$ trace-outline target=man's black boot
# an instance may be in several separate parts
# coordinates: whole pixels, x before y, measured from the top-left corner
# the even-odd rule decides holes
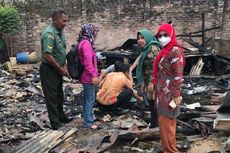
[[[62,123],[68,123],[72,121],[73,119],[73,118],[65,116],[63,117],[62,117],[58,120]]]
[[[64,124],[59,122],[51,122],[50,125],[51,123],[51,127],[53,130],[57,130],[64,126]]]

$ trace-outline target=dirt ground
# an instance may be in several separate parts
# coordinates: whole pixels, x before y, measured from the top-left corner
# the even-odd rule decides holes
[[[189,149],[187,153],[204,153],[213,152],[217,152],[221,151],[221,143],[222,145],[220,138],[214,138],[210,137],[205,139],[197,141],[196,141],[193,143],[192,143],[190,147],[192,149]]]

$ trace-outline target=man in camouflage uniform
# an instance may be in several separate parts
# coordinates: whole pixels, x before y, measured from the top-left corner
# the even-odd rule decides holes
[[[52,23],[46,27],[42,34],[41,39],[41,43],[42,61],[40,67],[40,75],[41,83],[44,95],[49,117],[50,122],[52,129],[56,130],[63,126],[63,123],[68,123],[66,122],[72,121],[64,114],[63,107],[63,100],[64,102],[63,93],[63,88],[62,90],[63,82],[63,76],[69,76],[66,66],[66,43],[65,38],[63,34],[63,30],[66,25],[68,18],[67,14],[63,9],[58,9],[53,12],[52,17]]]

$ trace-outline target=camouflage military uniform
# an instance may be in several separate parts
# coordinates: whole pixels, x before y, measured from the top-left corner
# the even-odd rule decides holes
[[[62,90],[63,80],[62,75],[60,75],[56,69],[51,65],[46,60],[43,56],[46,52],[52,55],[58,64],[62,67],[65,65],[66,59],[66,44],[64,36],[62,32],[63,31],[58,31],[54,25],[50,24],[44,31],[42,34],[41,39],[41,40],[42,62],[40,68],[40,75],[41,83],[44,95],[50,121],[52,127],[55,127],[61,125],[60,121],[65,115],[64,116],[63,105],[63,88]]]

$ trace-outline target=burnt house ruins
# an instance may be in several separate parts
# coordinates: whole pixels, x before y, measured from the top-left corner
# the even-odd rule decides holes
[[[0,152],[15,152],[19,153],[34,152],[53,152],[57,153],[66,152],[101,152],[105,151],[112,152],[160,152],[159,128],[150,129],[148,126],[150,119],[149,108],[144,105],[144,103],[140,104],[133,101],[129,111],[124,113],[112,114],[100,111],[97,106],[95,108],[97,118],[96,122],[102,129],[97,131],[82,129],[82,111],[83,99],[82,86],[76,82],[71,81],[66,78],[64,80],[65,103],[64,108],[67,113],[75,118],[74,121],[66,125],[65,128],[55,131],[50,130],[50,126],[46,110],[44,99],[41,88],[38,70],[38,64],[18,64],[14,69],[12,74],[0,69]],[[210,38],[208,33],[222,29],[226,29],[228,20],[229,8],[228,1],[216,1],[214,9],[222,10],[227,13],[223,17],[223,24],[219,24],[215,22],[214,26],[206,25],[207,21],[204,15],[195,11],[192,3],[206,4],[210,6],[210,2],[200,0],[191,2],[182,1],[164,2],[158,4],[158,7],[165,5],[166,9],[170,9],[170,5],[185,7],[191,13],[198,14],[199,22],[195,25],[188,20],[197,30],[190,30],[185,34],[180,32],[178,38],[182,39],[191,47],[185,47],[185,52],[186,62],[184,83],[182,87],[183,103],[181,106],[181,114],[178,119],[177,124],[177,146],[181,152],[222,152],[230,150],[229,130],[230,124],[229,118],[230,60],[227,56],[218,55],[215,48],[209,48]],[[78,2],[84,5],[76,5],[76,8],[70,7],[73,10],[83,7],[83,9],[77,9],[83,17],[85,21],[91,19],[101,21],[100,26],[109,28],[111,23],[117,23],[111,27],[120,25],[125,13],[121,11],[135,12],[131,6],[131,1],[118,2],[114,4],[107,1],[91,1],[86,4],[79,1],[72,1],[72,5]],[[31,1],[26,5],[16,5],[21,9],[23,19],[29,19],[22,24],[22,29],[16,37],[24,42],[17,48],[24,48],[31,47],[37,50],[37,36],[40,31],[38,27],[49,18],[47,17],[42,16],[36,8],[31,14],[29,7],[39,7],[41,2],[44,6],[44,9],[51,8],[54,1],[47,1],[47,5],[42,1],[36,2]],[[99,49],[102,59],[98,61],[102,69],[118,60],[123,60],[126,62],[132,63],[139,54],[138,47],[133,35],[125,33],[125,30],[121,31],[131,37],[121,38],[117,35],[112,35],[111,29],[110,33],[114,38],[118,37],[119,41],[108,40],[108,44],[114,49]],[[99,3],[106,8],[113,5],[125,7],[118,13],[113,11],[109,11],[118,15],[115,19],[106,19],[102,20],[89,18],[93,11],[99,14],[101,13],[97,7],[84,12],[84,9],[93,7],[92,3]],[[141,7],[142,10],[149,10],[141,17],[135,13],[139,22],[151,20],[154,13],[163,13],[155,6],[157,2],[149,1],[144,5],[136,1],[133,5]],[[74,40],[77,30],[69,28],[66,31],[71,44]],[[74,26],[79,27],[83,21],[79,21],[79,23],[71,22],[69,27]],[[62,1],[64,6],[67,7],[67,1]],[[119,47],[114,47],[121,43],[126,42]],[[151,22],[149,27],[157,25]],[[98,44],[103,44],[101,37]],[[196,38],[201,38],[201,41],[196,41]],[[148,22],[141,23],[148,26]],[[181,21],[178,21],[176,26],[178,26]],[[189,5],[193,10],[188,9]],[[195,148],[202,148],[196,151]],[[105,31],[104,36],[108,36]],[[176,16],[173,16],[177,22]],[[102,14],[106,17],[107,14]],[[24,44],[28,47],[22,46]]]

